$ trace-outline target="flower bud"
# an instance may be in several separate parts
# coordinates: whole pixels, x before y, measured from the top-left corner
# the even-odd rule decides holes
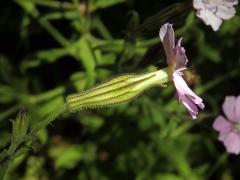
[[[12,122],[12,142],[17,142],[17,143],[22,141],[25,136],[26,136],[28,128],[28,119],[25,111],[23,110],[21,110],[18,114],[15,121],[14,119]]]
[[[69,111],[76,111],[84,109],[103,107],[119,103],[127,102],[135,98],[143,92],[149,88],[156,85],[162,85],[168,81],[168,73],[166,69],[139,75],[137,74],[128,74],[120,75],[110,80],[96,86],[88,90],[78,93],[67,96],[66,103]]]

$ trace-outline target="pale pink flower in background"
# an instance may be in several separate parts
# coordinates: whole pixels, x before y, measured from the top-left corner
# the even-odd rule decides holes
[[[222,23],[222,20],[226,20],[231,18],[235,15],[236,11],[234,5],[236,5],[238,4],[238,0],[193,0],[193,5],[194,7],[197,11],[197,16],[201,19],[203,20],[206,25],[210,25],[214,31],[217,31]]]
[[[237,97],[233,96],[227,96],[223,104],[223,110],[226,117],[222,116],[221,115],[216,118],[213,124],[213,128],[220,133],[218,138],[224,145],[227,151],[227,152],[231,153],[238,154],[240,153],[240,96]]]
[[[196,119],[196,115],[198,114],[198,107],[202,109],[204,108],[204,105],[202,99],[193,92],[188,86],[184,80],[182,76],[182,70],[186,69],[186,67],[188,60],[185,53],[185,50],[181,45],[182,38],[179,39],[177,44],[175,46],[175,38],[174,31],[171,24],[167,23],[161,27],[159,34],[161,40],[167,57],[167,63],[169,66],[172,72],[172,79],[175,85],[177,92],[177,97],[179,101],[183,103],[183,104],[187,109],[193,119]]]

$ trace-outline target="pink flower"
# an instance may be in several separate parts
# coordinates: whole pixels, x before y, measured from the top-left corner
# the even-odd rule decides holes
[[[184,48],[181,45],[182,38],[181,37],[176,45],[175,44],[175,38],[174,31],[171,24],[167,23],[161,27],[159,34],[161,40],[167,57],[167,63],[172,71],[172,79],[174,83],[177,90],[177,97],[179,101],[183,103],[183,104],[187,109],[193,119],[196,119],[196,115],[198,114],[198,107],[202,109],[204,108],[204,105],[202,99],[193,92],[188,86],[184,80],[182,76],[182,71],[187,68],[186,67],[188,60],[186,56]]]
[[[226,20],[231,18],[235,15],[236,11],[234,7],[234,5],[236,5],[238,4],[238,0],[193,0],[193,5],[196,10],[197,8],[197,16],[201,19],[203,20],[206,25],[210,25],[214,31],[217,31],[222,23],[222,20]]]
[[[227,152],[231,153],[238,154],[240,153],[240,96],[236,97],[232,96],[227,96],[223,104],[223,110],[226,117],[222,116],[221,115],[216,118],[213,124],[213,128],[220,133],[218,139],[223,143],[226,148]]]

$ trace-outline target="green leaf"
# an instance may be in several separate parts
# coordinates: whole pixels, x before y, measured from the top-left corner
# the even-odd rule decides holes
[[[41,105],[37,108],[37,111],[40,116],[45,116],[54,111],[55,109],[63,104],[64,104],[64,97],[60,96],[56,97],[48,101]]]
[[[16,0],[16,1],[24,10],[30,14],[32,14],[36,16],[38,15],[38,12],[36,7],[35,6],[35,5],[32,0]]]
[[[98,9],[102,9],[112,6],[117,5],[117,4],[125,2],[125,0],[91,0],[90,3],[90,11],[94,11]]]
[[[12,76],[11,73],[12,75],[12,67],[7,58],[7,57],[0,55],[0,80],[4,81],[5,82],[9,82]],[[1,94],[0,97],[2,97]]]
[[[73,73],[70,78],[70,80],[73,85],[77,91],[81,91],[85,89],[87,85],[87,78],[85,73],[81,72],[75,72],[77,73]]]
[[[10,86],[0,84],[0,98],[1,96],[0,101],[0,103],[6,104],[11,102],[15,100],[13,99],[17,98],[15,97],[15,93]]]
[[[34,68],[39,66],[43,64],[44,63],[51,63],[55,62],[60,59],[60,58],[64,56],[69,55],[69,50],[66,48],[57,48],[55,49],[45,50],[37,52],[34,56],[34,58],[26,58],[23,62],[22,60],[21,66],[21,70],[24,71],[25,71],[30,68]]]
[[[86,36],[82,36],[79,41],[74,45],[73,49],[72,49],[77,59],[78,60],[82,63],[85,68],[87,72],[88,81],[88,85],[92,85],[94,83],[95,79],[95,71],[96,61],[94,52],[91,46],[89,41]]]
[[[99,129],[99,128],[103,126],[104,122],[104,119],[98,116],[94,115],[86,115],[88,116],[83,116],[82,118],[82,116],[79,118],[81,123],[89,130],[92,132],[94,132]]]
[[[63,144],[59,144],[61,145],[54,146],[50,149],[49,153],[50,157],[52,157],[54,161],[54,164],[57,169],[59,168],[63,168],[70,169],[76,166],[78,162],[83,161],[87,162],[89,161],[93,161],[95,158],[96,149],[94,145],[88,144],[83,145],[85,146],[77,145],[73,145]]]
[[[160,174],[155,176],[154,179],[155,180],[184,180],[184,178],[182,177],[180,177],[174,174],[169,174],[165,173],[167,174]]]

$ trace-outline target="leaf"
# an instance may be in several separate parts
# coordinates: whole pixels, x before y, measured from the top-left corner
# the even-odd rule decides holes
[[[104,123],[104,119],[99,116],[93,115],[86,115],[88,116],[84,116],[79,118],[81,123],[88,129],[92,132],[98,131],[97,130],[101,127],[102,127]]]
[[[17,2],[24,10],[30,14],[35,14],[36,16],[38,12],[35,6],[35,5],[32,0],[16,0],[16,4]]]
[[[171,173],[167,174],[168,173],[164,174],[160,174],[156,175],[154,179],[157,180],[184,180],[184,178],[176,175],[174,174],[169,174]]]
[[[0,55],[0,80],[1,80],[5,82],[9,82],[12,76],[11,77],[12,71],[12,67],[7,58],[7,57]]]
[[[50,114],[48,113],[54,112],[55,109],[63,104],[64,104],[64,97],[62,96],[58,96],[48,101],[41,105],[39,106],[41,107],[37,108],[37,111],[40,116],[44,116]]]
[[[140,19],[139,15],[137,11],[131,11],[129,14],[129,21],[127,25],[127,29],[130,31],[132,31],[136,29],[137,27],[138,26],[139,26]]]
[[[93,12],[91,11],[96,11],[98,9],[103,9],[108,7],[113,6],[117,4],[125,2],[125,0],[90,0],[90,11]]]
[[[206,44],[200,47],[200,53],[205,57],[216,63],[218,63],[222,60],[221,59],[220,55],[219,50],[213,48],[209,45]]]
[[[75,72],[77,73],[73,73],[70,78],[71,82],[78,92],[84,90],[86,87],[87,83],[87,79],[85,73],[81,72]]]
[[[33,55],[33,57],[27,58],[23,61],[22,62],[20,66],[21,67],[21,71],[23,71],[23,72],[30,68],[34,68],[39,66],[43,64],[44,63],[51,63],[55,62],[60,59],[60,58],[64,56],[69,55],[69,50],[66,48],[55,48],[57,49],[53,49],[40,51]]]
[[[95,70],[96,62],[95,64],[96,58],[95,60],[95,55],[91,47],[90,43],[87,38],[88,37],[82,36],[79,41],[78,40],[72,49],[78,61],[79,60],[82,63],[86,70],[87,71],[88,85],[92,85],[94,83],[95,79]]]
[[[0,103],[6,104],[11,102],[14,101],[16,97],[15,96],[15,92],[13,91],[11,87],[6,85],[0,84],[0,98],[1,96],[0,100]]]
[[[54,164],[57,169],[62,168],[70,169],[76,166],[77,163],[81,161],[87,162],[90,161],[90,162],[94,160],[95,158],[96,149],[94,145],[90,144],[85,144],[84,146],[78,145],[73,145],[63,144],[59,144],[61,145],[56,145],[50,148],[49,153],[50,157],[52,157],[54,161]]]

